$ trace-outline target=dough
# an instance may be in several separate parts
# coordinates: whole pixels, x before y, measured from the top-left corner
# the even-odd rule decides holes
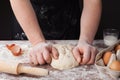
[[[57,59],[52,58],[51,66],[54,68],[61,70],[66,69],[72,68],[78,66],[79,64],[75,59],[72,53],[72,50],[73,46],[71,45],[67,45],[63,44],[65,45],[61,44],[63,45],[58,44],[54,44],[56,45],[52,45],[58,50],[59,56],[59,58]]]

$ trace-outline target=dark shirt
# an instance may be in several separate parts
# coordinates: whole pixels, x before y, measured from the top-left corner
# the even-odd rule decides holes
[[[31,2],[37,16],[37,18],[43,33],[46,39],[60,39],[58,40],[65,39],[77,39],[79,38],[80,28],[80,17],[82,8],[79,7],[83,5],[79,3],[83,3],[81,2],[83,1],[79,2],[79,0],[31,0]],[[17,25],[19,24],[15,25],[15,28]]]

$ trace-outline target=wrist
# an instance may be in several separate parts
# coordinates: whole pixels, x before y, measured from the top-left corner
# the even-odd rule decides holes
[[[44,40],[36,40],[30,43],[32,43],[32,46],[34,46],[41,43],[46,43],[46,41]]]
[[[91,39],[86,38],[88,37],[81,38],[83,37],[80,37],[79,42],[85,42],[89,44],[92,44],[93,40]]]

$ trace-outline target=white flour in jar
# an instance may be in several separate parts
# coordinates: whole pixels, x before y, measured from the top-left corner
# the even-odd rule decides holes
[[[110,46],[116,43],[118,39],[116,36],[106,35],[108,36],[104,36],[104,41],[105,45]]]

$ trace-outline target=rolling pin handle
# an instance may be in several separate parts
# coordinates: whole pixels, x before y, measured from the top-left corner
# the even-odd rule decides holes
[[[18,74],[23,73],[34,75],[39,76],[45,76],[49,74],[49,71],[46,69],[33,67],[22,65],[24,64],[19,64],[18,67]]]

